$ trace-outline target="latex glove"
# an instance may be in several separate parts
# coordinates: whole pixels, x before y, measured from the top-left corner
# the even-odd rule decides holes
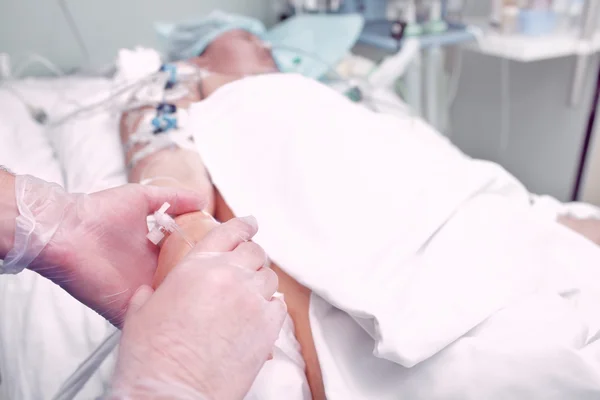
[[[189,191],[138,185],[129,185],[88,195],[68,193],[61,187],[30,176],[16,176],[15,183],[16,200],[20,215],[17,219],[14,245],[5,258],[3,268],[9,273],[15,273],[26,267],[52,280],[79,300],[104,316],[117,326],[121,324],[130,298],[140,286],[151,282],[157,265],[158,257],[158,248],[150,243],[145,236],[148,232],[146,218],[167,201],[171,204],[170,212],[176,214],[186,213],[200,210],[203,202],[199,195]]]
[[[246,241],[256,233],[255,220],[234,219],[212,230],[172,271],[154,293],[150,287],[142,287],[132,299],[125,321],[114,381],[115,392],[112,398],[143,399],[167,398],[172,399],[209,399],[222,400],[243,399],[273,349],[286,314],[285,304],[279,299],[271,299],[279,283],[273,270],[262,268],[267,260],[264,251],[255,243]]]

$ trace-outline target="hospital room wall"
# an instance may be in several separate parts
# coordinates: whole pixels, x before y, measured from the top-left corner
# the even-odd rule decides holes
[[[586,79],[583,99],[577,106],[571,107],[568,103],[574,58],[565,58],[549,61],[530,63],[512,62],[475,53],[466,53],[464,63],[462,81],[456,101],[451,111],[452,141],[469,155],[498,162],[515,175],[533,192],[552,195],[562,200],[570,200],[574,186],[594,90],[598,59],[592,60]],[[502,67],[508,69],[508,101],[502,101]]]
[[[64,0],[80,31],[83,41],[91,56],[91,65],[95,67],[108,64],[114,59],[119,48],[141,45],[155,47],[159,45],[158,39],[153,29],[153,22],[182,20],[205,15],[215,9],[240,13],[259,18],[269,24],[273,22],[275,17],[272,0],[172,0],[168,1],[146,0],[113,0],[91,1]],[[61,10],[60,4],[61,0],[1,0],[0,5],[0,52],[7,52],[13,57],[19,57],[28,52],[40,53],[66,70],[85,65],[86,59],[70,29],[67,20]]]
[[[462,76],[457,97],[450,114],[452,141],[469,155],[498,162],[515,175],[533,192],[552,195],[561,200],[570,200],[575,181],[592,99],[596,84],[596,77],[599,63],[597,56],[590,60],[582,101],[576,106],[569,106],[569,100],[575,56],[530,63],[522,63],[466,51],[464,57]],[[503,88],[508,90],[508,96],[503,100]]]

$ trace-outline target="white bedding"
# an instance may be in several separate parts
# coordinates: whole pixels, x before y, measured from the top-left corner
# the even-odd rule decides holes
[[[600,248],[553,221],[561,204],[544,199],[533,199],[520,183],[496,164],[469,159],[422,122],[373,114],[344,100],[320,84],[298,77],[276,75],[251,78],[229,85],[192,109],[196,143],[215,183],[236,215],[255,214],[261,227],[257,239],[277,264],[314,291],[311,306],[311,322],[329,399],[513,399],[598,399],[600,390]]]
[[[0,385],[0,399],[50,399],[61,384],[87,355],[94,350],[112,328],[105,320],[79,303],[51,282],[27,270],[18,276],[0,276],[0,373],[3,379]],[[118,139],[114,126],[110,126],[111,115],[105,112],[86,120],[76,120],[51,130],[34,122],[28,115],[23,105],[7,90],[0,88],[0,163],[20,174],[31,174],[66,187],[75,192],[88,192],[126,183],[126,177],[120,150],[114,146]],[[76,105],[65,103],[64,98],[87,99],[108,93],[110,82],[102,79],[66,78],[58,80],[30,80],[16,84],[16,89],[33,105],[44,108],[54,116],[60,115]],[[115,357],[111,357],[83,390],[79,398],[91,399],[103,393],[109,381]]]
[[[373,115],[344,101],[321,86],[294,76],[267,76],[230,84],[194,110],[197,141],[213,177],[237,215],[255,214],[262,228],[257,239],[280,265],[317,292],[311,302],[312,323],[329,399],[437,399],[507,399],[502,384],[524,385],[523,398],[534,398],[528,390],[547,386],[556,390],[546,398],[597,398],[598,349],[585,343],[598,331],[597,320],[588,308],[599,304],[596,269],[590,266],[598,257],[596,246],[549,222],[566,207],[546,197],[536,201],[531,214],[528,195],[522,186],[496,165],[469,160],[421,122]],[[109,325],[46,280],[26,273],[0,279],[0,371],[5,379],[0,386],[0,398],[39,399],[50,398],[62,382],[106,334]],[[60,183],[75,191],[89,192],[124,183],[125,177],[114,121],[107,112],[89,120],[79,120],[51,133],[50,138],[14,111],[1,118],[0,164]],[[289,377],[285,398],[302,397],[303,378],[297,376],[293,354],[279,354],[292,360],[289,370],[270,362],[248,398],[279,400],[269,369]],[[112,360],[93,378],[79,398],[88,399],[101,394],[108,383]],[[6,126],[23,125],[27,147]],[[541,270],[539,257],[525,264],[526,257],[539,256],[540,246],[546,254],[548,268]],[[521,212],[540,221],[527,224],[513,218]],[[596,211],[578,204],[576,210],[582,217]],[[531,290],[542,275],[547,290]],[[60,162],[52,156],[51,141],[55,144]],[[568,262],[571,267],[565,277],[561,268]],[[507,297],[530,292],[511,302]],[[511,285],[499,287],[500,276]],[[564,363],[559,371],[546,367]],[[531,237],[540,237],[541,243],[531,243]],[[481,197],[482,190],[496,194]],[[446,178],[461,175],[459,182]],[[491,319],[485,317],[502,307]],[[499,210],[489,217],[488,209]]]
[[[112,332],[112,326],[94,312],[79,303],[51,282],[29,271],[25,271],[17,276],[5,276],[0,279],[0,374],[5,379],[0,384],[0,399],[38,400],[52,398],[62,384],[85,358]],[[118,131],[118,116],[107,109],[84,118],[76,118],[63,125],[46,129],[31,121],[20,103],[8,95],[5,109],[9,111],[0,121],[0,139],[5,145],[0,148],[0,163],[21,174],[28,173],[62,185],[72,192],[90,193],[127,183],[126,174]],[[273,358],[263,367],[246,400],[306,400],[310,397],[299,346],[293,334],[293,322],[287,317],[273,353]],[[73,105],[57,102],[57,92],[66,97],[84,99],[87,104],[107,94],[113,83],[102,79],[66,79],[57,81],[21,83],[17,89],[35,104],[55,112],[51,115],[61,116],[73,109]],[[108,389],[116,355],[115,350],[76,398],[88,400],[100,396]],[[145,71],[136,71],[140,74],[125,77],[134,80]],[[0,107],[4,94],[0,89]],[[124,77],[118,77],[116,81],[121,84]],[[14,125],[22,129],[8,129]]]
[[[54,155],[49,139],[44,133],[44,128],[31,119],[25,107],[12,92],[0,86],[0,165],[8,166],[19,173],[35,175],[52,182],[63,185],[63,179],[60,166]],[[39,95],[40,90],[25,90],[25,85],[19,85],[18,90],[28,97],[33,97],[31,93],[35,93],[36,99],[43,99],[45,104],[50,103],[48,96]],[[42,101],[37,100],[35,104]]]

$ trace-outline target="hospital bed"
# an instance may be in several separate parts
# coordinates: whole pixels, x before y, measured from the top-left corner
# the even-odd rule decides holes
[[[110,101],[88,113],[61,121],[64,117],[114,95],[115,90],[155,69],[158,55],[153,49],[122,50],[117,64],[129,71],[118,71],[113,78],[73,76],[69,77],[29,79],[0,84],[0,164],[19,174],[30,174],[62,186],[71,192],[90,193],[128,183],[119,133],[120,110]],[[111,325],[79,303],[49,281],[28,271],[18,276],[4,276],[0,281],[0,362],[0,372],[10,372],[0,384],[0,399],[49,399],[76,368],[114,329]],[[87,399],[102,393],[108,387],[112,365],[115,359],[113,353],[81,392],[78,398]],[[394,93],[381,91],[373,95],[381,112],[407,114],[409,110]],[[45,125],[35,121],[30,112],[32,107],[47,112],[49,120]],[[346,87],[338,81],[329,81],[334,90],[344,91]],[[62,122],[55,126],[51,123],[58,120]],[[15,377],[14,370],[21,372]]]
[[[107,111],[64,126],[62,130],[50,130],[32,120],[25,106],[14,94],[15,90],[34,105],[59,114],[78,106],[78,102],[108,93],[112,83],[104,78],[35,79],[14,83],[12,90],[0,87],[0,164],[19,174],[30,174],[68,188],[74,192],[91,192],[127,183],[118,134],[116,116]],[[78,365],[114,328],[96,313],[91,312],[49,281],[27,271],[17,276],[3,276],[0,282],[0,356],[0,373],[4,378],[0,384],[0,399],[50,399],[61,383]],[[110,379],[112,359],[109,359],[83,391],[80,398],[91,398],[103,392]],[[65,141],[58,140],[61,135],[70,135],[72,147],[55,146]]]
[[[49,399],[78,365],[113,329],[106,321],[77,302],[47,280],[26,271],[22,275],[1,277],[0,286],[0,374],[11,371],[0,384],[0,399]],[[67,123],[51,129],[46,129],[32,121],[25,108],[11,92],[0,88],[0,164],[8,166],[17,173],[29,173],[64,186],[71,192],[93,192],[126,183],[126,173],[118,131],[118,113],[109,107],[82,118],[75,118]],[[72,78],[49,80],[30,80],[15,84],[15,88],[31,101],[59,115],[64,115],[75,109],[110,94],[116,82],[101,78]],[[101,394],[107,389],[115,357],[113,353],[82,391],[79,398],[88,399]],[[550,217],[562,206],[548,198],[536,198],[539,208]],[[590,209],[581,209],[581,215],[590,215]],[[69,141],[61,140],[65,136],[70,137]]]

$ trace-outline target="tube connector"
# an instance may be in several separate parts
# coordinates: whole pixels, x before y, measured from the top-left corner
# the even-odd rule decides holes
[[[170,207],[169,203],[165,202],[160,209],[156,211],[153,215],[155,220],[155,224],[148,234],[147,237],[153,244],[157,245],[163,240],[166,235],[174,232],[177,228],[176,223],[173,218],[165,213]]]
[[[165,212],[171,207],[167,201],[153,215],[155,224],[154,226],[147,235],[147,237],[153,244],[158,245],[168,235],[174,232],[178,232],[188,245],[192,248],[194,247],[193,243],[189,240],[171,216]]]

